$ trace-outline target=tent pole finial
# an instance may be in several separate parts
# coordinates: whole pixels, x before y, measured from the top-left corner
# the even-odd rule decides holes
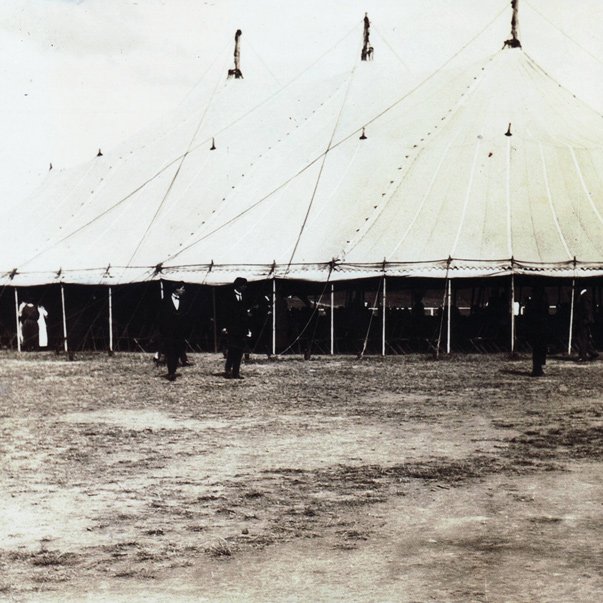
[[[364,21],[363,42],[363,46],[361,52],[361,60],[363,61],[372,60],[373,58],[374,50],[370,43],[370,21],[366,12],[365,11]]]
[[[507,47],[512,48],[522,48],[521,42],[518,37],[518,4],[519,0],[511,0],[512,11],[511,28],[511,38],[504,42],[503,48]]]
[[[367,138],[366,134],[365,133],[365,129],[363,126],[361,136],[358,138],[361,140],[366,140]]]
[[[240,66],[240,44],[239,40],[242,34],[242,30],[237,29],[235,36],[234,61],[234,68],[228,70],[228,78],[243,79],[243,75]]]
[[[505,136],[509,137],[512,136],[511,127],[511,123],[509,123],[508,126],[508,128],[505,134]]]

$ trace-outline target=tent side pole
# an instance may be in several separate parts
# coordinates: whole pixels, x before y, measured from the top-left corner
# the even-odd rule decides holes
[[[60,286],[61,296],[62,313],[63,329],[63,345],[65,353],[68,353],[69,349],[68,348],[67,332],[66,313],[65,301],[64,286],[62,282]]]
[[[108,288],[108,318],[109,340],[109,355],[113,355],[113,313],[112,292],[112,288],[110,285]]]
[[[447,299],[446,306],[448,311],[447,314],[447,348],[446,350],[447,354],[451,354],[451,315],[452,317],[451,306],[452,292],[451,283],[451,279],[448,279],[447,288]]]
[[[214,353],[218,353],[218,338],[217,327],[216,304],[216,296],[215,287],[212,287],[212,304],[213,326],[213,333]]]
[[[386,281],[386,277],[384,274],[383,279],[383,283],[382,306],[382,346],[381,355],[384,356],[386,355],[386,306],[387,302]]]
[[[20,353],[22,349],[21,344],[22,333],[21,332],[21,327],[19,317],[19,306],[18,291],[17,287],[14,288],[15,310],[16,323],[17,343],[17,349]]]
[[[273,276],[272,283],[272,340],[271,345],[272,355],[276,355],[276,280]]]
[[[334,355],[334,283],[331,283],[330,302],[330,355]]]
[[[575,301],[575,276],[572,280],[571,296],[570,307],[569,325],[568,342],[568,346],[567,351],[568,355],[571,355],[572,348],[573,328],[574,303]]]
[[[515,276],[513,272],[511,275],[511,298],[510,302],[511,322],[511,334],[510,332],[511,342],[510,348],[511,350],[511,354],[515,354],[515,290]]]

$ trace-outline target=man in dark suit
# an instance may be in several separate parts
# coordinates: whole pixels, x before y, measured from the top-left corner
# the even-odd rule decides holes
[[[249,328],[249,310],[245,292],[247,285],[247,279],[238,276],[234,281],[232,290],[228,291],[228,297],[226,301],[226,320],[227,342],[228,346],[225,367],[225,378],[241,379],[243,378],[240,374],[240,366],[244,351],[251,335]]]
[[[186,309],[183,304],[185,293],[184,282],[175,284],[171,291],[162,301],[160,312],[160,327],[162,344],[162,348],[166,358],[168,372],[167,379],[173,382],[176,378],[176,370],[179,360],[184,352],[187,321]]]
[[[547,297],[543,286],[539,285],[534,287],[531,297],[528,299],[524,314],[526,322],[526,332],[528,341],[532,349],[532,376],[539,377],[544,375],[543,367],[546,363],[547,348],[550,335],[550,327],[549,306]]]
[[[575,317],[574,340],[579,356],[579,361],[595,360],[599,355],[593,344],[592,329],[595,322],[592,300],[588,289],[581,290],[575,305]]]

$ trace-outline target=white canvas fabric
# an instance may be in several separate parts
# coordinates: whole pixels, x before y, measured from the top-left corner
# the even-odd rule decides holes
[[[206,82],[177,112],[133,141],[73,169],[50,173],[45,184],[28,202],[5,213],[0,230],[2,283],[20,285],[59,282],[117,284],[161,278],[211,284],[230,283],[237,274],[254,280],[273,277],[325,281],[382,275],[461,278],[495,276],[512,272],[562,276],[603,275],[603,117],[558,84],[521,49],[505,49],[461,69],[450,64],[433,74],[413,74],[384,46],[373,61],[359,62],[358,37],[348,36],[324,58],[340,70],[317,64],[285,86],[251,72],[242,80],[226,79],[222,64],[209,74]]]

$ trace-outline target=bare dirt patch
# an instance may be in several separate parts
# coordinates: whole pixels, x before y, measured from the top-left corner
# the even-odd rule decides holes
[[[457,357],[437,363],[418,356],[359,360],[348,358],[257,360],[245,366],[247,379],[238,383],[220,378],[221,359],[214,355],[197,355],[175,383],[165,381],[146,355],[80,356],[74,363],[46,354],[4,355],[0,362],[1,509],[0,524],[0,599],[19,601],[417,601],[593,601],[603,599],[603,506],[603,372],[599,363],[583,366],[559,359],[550,361],[543,380],[528,377],[529,360],[511,361],[502,356]]]

